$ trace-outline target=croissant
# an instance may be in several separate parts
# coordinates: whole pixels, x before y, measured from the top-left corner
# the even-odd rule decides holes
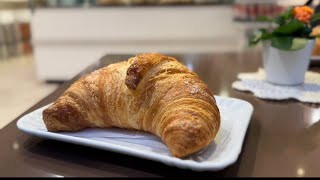
[[[133,57],[126,61],[109,65],[93,72],[81,78],[74,83],[51,105],[43,111],[43,119],[48,131],[54,132],[63,131],[78,131],[87,128],[103,128],[114,127],[141,130],[155,134],[166,144],[172,155],[181,158],[194,153],[208,146],[214,139],[220,127],[220,114],[214,98],[206,84],[193,72],[173,58],[155,53],[145,53]]]

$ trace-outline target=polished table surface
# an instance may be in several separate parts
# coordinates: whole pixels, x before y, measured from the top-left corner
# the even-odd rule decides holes
[[[175,168],[161,163],[88,147],[35,137],[24,133],[17,129],[16,124],[17,120],[25,114],[50,103],[57,99],[71,84],[81,76],[106,65],[114,62],[127,59],[128,55],[112,55],[103,57],[100,61],[86,69],[77,76],[61,85],[58,89],[28,110],[0,131],[0,176],[36,176],[41,177],[98,176],[128,176],[132,177],[139,176],[195,176],[199,175],[214,176],[320,176],[320,112],[319,105],[302,103],[295,100],[275,101],[258,99],[248,92],[243,92],[232,89],[231,85],[237,78],[238,72],[254,72],[261,66],[261,53],[254,51],[239,53],[203,54],[195,54],[173,55],[198,74],[204,82],[206,82],[215,95],[238,98],[250,102],[255,108],[246,134],[241,153],[235,163],[220,171],[212,172],[197,172]],[[310,68],[318,72],[320,68]]]

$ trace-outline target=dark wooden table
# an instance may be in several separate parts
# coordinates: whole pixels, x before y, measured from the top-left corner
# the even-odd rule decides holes
[[[32,107],[0,131],[0,176],[37,176],[41,177],[98,176],[193,176],[201,175],[220,176],[320,176],[320,113],[319,106],[314,104],[304,104],[294,100],[278,101],[262,100],[255,97],[250,93],[238,91],[231,88],[232,82],[236,80],[236,76],[239,72],[256,71],[261,65],[261,54],[257,52],[246,52],[242,53],[212,54],[199,54],[179,55],[175,56],[198,74],[209,86],[213,92],[217,95],[239,98],[250,102],[254,107],[254,112],[247,131],[241,153],[236,163],[218,172],[194,172],[190,170],[184,170],[168,166],[161,163],[129,156],[77,145],[52,140],[48,140],[28,135],[17,129],[16,124],[17,120],[25,114],[54,101],[76,80],[81,76],[108,64],[121,60],[125,60],[128,56],[120,55],[106,56],[99,62],[89,67],[71,80],[65,83],[55,91]]]

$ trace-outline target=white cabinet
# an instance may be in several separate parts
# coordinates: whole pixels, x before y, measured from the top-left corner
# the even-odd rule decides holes
[[[210,5],[206,6],[180,6],[150,7],[146,6],[138,7],[117,7],[95,8],[50,8],[37,9],[33,15],[32,20],[33,45],[35,50],[34,54],[37,64],[37,71],[39,79],[44,80],[65,80],[70,78],[87,66],[96,61],[105,54],[124,53],[156,52],[167,53],[192,53],[234,51],[239,51],[243,46],[243,33],[237,28],[232,19],[232,6],[223,6]]]

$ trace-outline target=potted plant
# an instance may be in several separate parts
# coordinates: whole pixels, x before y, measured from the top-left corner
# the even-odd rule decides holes
[[[307,6],[298,6],[296,7],[291,7],[284,11],[284,12],[273,18],[264,17],[259,19],[272,23],[271,28],[263,28],[256,31],[250,39],[250,45],[255,45],[261,41],[263,45],[263,64],[265,71],[267,81],[274,84],[283,85],[298,85],[304,83],[304,75],[308,68],[310,60],[310,56],[313,50],[315,35],[311,33],[312,31],[312,22],[320,18],[319,14],[315,14],[313,9]]]

